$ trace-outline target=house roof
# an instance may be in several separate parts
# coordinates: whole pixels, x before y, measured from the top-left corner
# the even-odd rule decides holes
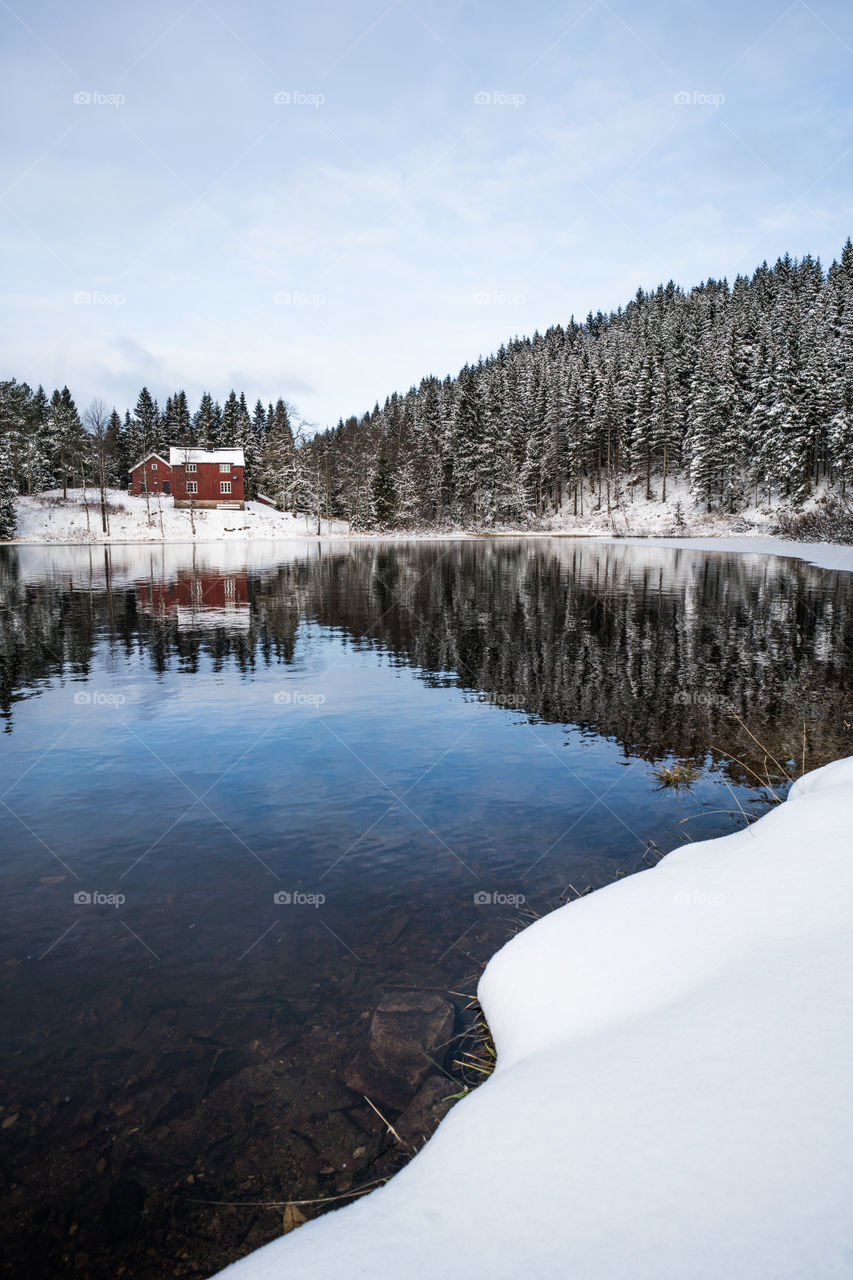
[[[143,465],[146,462],[154,458],[155,458],[162,462],[167,466],[172,466],[171,462],[158,453],[152,452],[137,463],[132,465],[128,470],[132,471]]]
[[[169,465],[174,466],[180,466],[187,462],[194,463],[229,463],[236,466],[245,467],[244,450],[240,448],[209,450],[195,448],[173,447],[169,451]]]

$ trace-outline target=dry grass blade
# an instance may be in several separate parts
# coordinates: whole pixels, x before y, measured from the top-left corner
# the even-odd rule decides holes
[[[765,776],[763,777],[743,761],[720,748],[711,744],[711,750],[717,751],[722,757],[729,760],[737,764],[753,777],[758,783],[769,791],[775,801],[781,802],[782,797],[777,794],[770,780],[769,773],[766,768],[767,757],[765,757]]]
[[[747,826],[750,826],[750,820],[742,806],[739,799],[730,784],[728,780],[719,768],[715,761],[712,766],[717,771],[733,798]]]
[[[394,1127],[381,1112],[377,1106],[365,1095],[363,1095],[368,1104],[386,1126],[388,1132],[392,1134],[398,1143],[402,1144],[402,1140],[398,1132]]]
[[[762,751],[767,751],[764,746],[749,729],[736,712],[732,711],[732,715],[750,737]],[[783,775],[789,782],[793,782],[786,770],[776,758],[768,753],[769,757]]]
[[[388,1178],[380,1178],[372,1181],[359,1188],[340,1194],[312,1199],[280,1201],[229,1201],[204,1200],[187,1198],[193,1203],[222,1207],[231,1207],[235,1208],[248,1207],[276,1208],[285,1209],[289,1206],[309,1206],[326,1204],[349,1198],[366,1194],[374,1187],[385,1183]]]

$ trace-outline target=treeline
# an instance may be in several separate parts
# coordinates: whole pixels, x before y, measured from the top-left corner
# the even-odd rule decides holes
[[[665,501],[674,476],[687,481],[690,497],[707,509],[735,513],[751,503],[798,509],[820,485],[844,498],[853,479],[853,243],[849,240],[827,271],[817,259],[784,257],[730,283],[711,279],[687,292],[671,282],[649,294],[640,289],[630,305],[513,341],[444,381],[433,377],[320,434],[311,433],[283,400],[249,409],[245,395],[232,390],[222,407],[206,392],[192,414],[184,390],[171,394],[162,410],[145,387],[124,417],[95,400],[81,417],[67,387],[47,395],[15,381],[0,383],[0,537],[14,522],[14,496],[89,482],[124,485],[130,465],[173,444],[245,449],[247,493],[265,492],[283,506],[346,519],[356,528],[528,525],[559,514],[584,515],[622,510],[638,496]]]
[[[361,417],[342,422],[313,442],[330,480],[329,505],[357,523],[489,525],[533,521],[556,513],[580,515],[623,508],[637,496],[665,501],[673,475],[687,478],[691,499],[707,509],[734,513],[750,503],[798,507],[824,482],[843,498],[853,479],[853,245],[848,238],[839,259],[825,272],[818,260],[785,258],[730,283],[712,279],[686,292],[671,282],[649,294],[641,290],[627,307],[510,342],[490,358],[465,366],[455,379],[429,378]]]
[[[96,398],[81,414],[67,386],[54,391],[49,399],[41,385],[36,390],[14,380],[0,382],[0,536],[9,537],[14,526],[15,497],[60,488],[64,490],[92,485],[103,489],[127,485],[129,469],[154,451],[167,454],[170,446],[241,447],[245,450],[247,495],[253,498],[266,482],[287,506],[309,497],[315,507],[317,501],[307,481],[297,485],[299,467],[309,461],[297,448],[304,440],[304,428],[293,420],[293,410],[281,399],[274,405],[258,401],[250,414],[244,394],[231,391],[223,407],[206,391],[193,415],[183,389],[168,397],[162,411],[146,387],[141,390],[133,412],[120,413]]]

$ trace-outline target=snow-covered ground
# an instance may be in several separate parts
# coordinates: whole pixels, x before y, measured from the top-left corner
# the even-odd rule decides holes
[[[453,1108],[425,1149],[388,1184],[365,1197],[304,1226],[219,1273],[228,1280],[324,1280],[343,1274],[381,1280],[471,1279],[620,1280],[840,1280],[853,1272],[853,783],[853,757],[812,772],[796,783],[787,801],[741,833],[676,849],[656,868],[613,884],[548,915],[512,939],[487,965],[478,991],[499,1051],[494,1076]]]
[[[565,503],[562,511],[548,520],[556,532],[586,532],[624,536],[663,536],[675,532],[680,516],[682,523],[679,531],[685,536],[702,536],[748,532],[756,534],[767,533],[777,522],[779,511],[752,501],[735,515],[706,511],[704,503],[694,501],[686,477],[677,476],[668,480],[666,501],[661,501],[661,479],[657,476],[653,481],[651,499],[646,498],[643,483],[635,485],[633,491],[623,486],[618,503],[614,493],[609,514],[603,499],[600,511],[595,509],[596,496],[585,493],[583,515],[573,515],[571,500]]]
[[[169,496],[158,503],[153,495],[148,508],[144,499],[119,490],[108,491],[112,508],[109,537],[103,535],[96,491],[88,492],[88,519],[82,490],[69,490],[67,503],[61,500],[61,490],[18,499],[18,522],[15,542],[44,544],[238,542],[301,542],[318,539],[315,519],[279,512],[261,503],[247,502],[245,511],[195,510],[193,530],[188,509],[175,509]],[[566,517],[542,529],[502,529],[496,537],[586,537],[601,541],[617,537],[621,546],[640,546],[652,540],[655,545],[689,549],[794,556],[824,568],[853,570],[853,547],[793,542],[760,533],[772,523],[767,513],[748,513],[743,517],[708,516],[694,511],[688,522],[688,532],[676,538],[673,534],[672,506],[638,501],[629,510],[632,536],[623,533],[620,515],[613,525],[592,515],[586,523]],[[392,534],[353,535],[345,520],[322,521],[320,538],[324,540],[355,540],[430,541],[467,538],[476,535],[462,531],[396,532]]]
[[[257,502],[247,502],[245,511],[200,509],[192,511],[175,508],[171,497],[150,496],[149,502],[122,490],[108,490],[108,501],[115,510],[109,516],[110,534],[105,538],[102,529],[98,492],[88,490],[88,520],[83,490],[68,490],[68,501],[63,503],[61,489],[36,496],[18,498],[18,519],[15,541],[65,543],[88,542],[173,542],[295,538],[316,535],[316,522],[302,516],[296,517]],[[323,520],[322,536],[345,535],[348,528],[345,522]]]

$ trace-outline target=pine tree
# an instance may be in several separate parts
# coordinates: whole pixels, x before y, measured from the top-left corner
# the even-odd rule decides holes
[[[266,430],[260,457],[257,490],[274,500],[277,506],[283,509],[294,508],[298,483],[298,470],[294,436],[287,405],[280,398],[274,409],[270,406],[266,422]]]
[[[112,408],[107,427],[107,442],[106,453],[109,460],[108,482],[110,486],[117,487],[125,483],[131,463],[127,452],[125,432],[121,418],[116,409]]]
[[[14,537],[16,529],[18,488],[12,458],[11,440],[5,434],[0,437],[0,540],[7,540]]]
[[[63,488],[63,498],[67,498],[68,481],[76,479],[81,460],[85,452],[85,432],[69,390],[66,385],[61,391],[55,390],[50,401],[48,413],[48,437],[52,461]]]
[[[138,397],[134,413],[131,438],[128,443],[131,454],[133,455],[131,465],[143,460],[154,452],[162,452],[165,446],[162,436],[160,413],[156,402],[151,396],[147,387],[143,387]]]
[[[240,405],[236,392],[232,389],[222,410],[219,432],[219,444],[213,447],[231,448],[235,446],[239,429]],[[245,409],[245,400],[242,405]]]
[[[238,403],[238,408],[234,433],[234,446],[244,449],[244,473],[245,493],[247,498],[254,499],[257,492],[257,479],[260,466],[260,445],[246,403],[245,395],[241,393]]]
[[[389,528],[394,522],[397,510],[397,496],[392,469],[388,459],[383,452],[379,458],[375,474],[371,486],[371,498],[373,521],[375,525],[381,529]]]
[[[193,419],[193,430],[196,445],[203,449],[208,449],[218,447],[219,421],[218,406],[215,407],[211,394],[205,391],[202,395],[198,409]]]
[[[165,445],[185,448],[194,446],[195,441],[191,418],[186,394],[184,390],[179,390],[167,399],[166,406],[163,417],[163,434],[165,438]]]

